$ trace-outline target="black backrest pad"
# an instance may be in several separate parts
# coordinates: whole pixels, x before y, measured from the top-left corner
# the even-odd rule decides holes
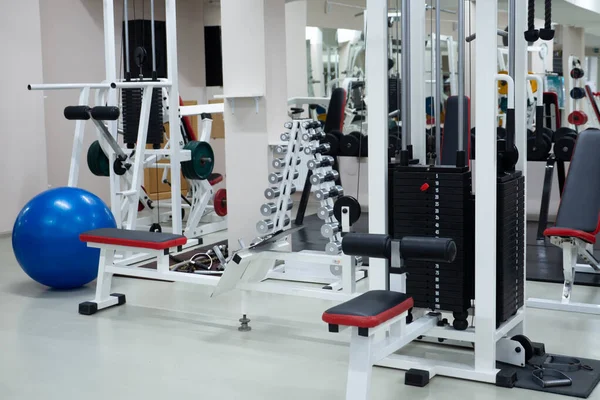
[[[336,88],[332,93],[328,109],[327,110],[327,115],[324,128],[324,132],[327,133],[331,132],[333,130],[342,130],[342,125],[344,117],[344,113],[346,105],[346,91],[342,88]]]
[[[143,231],[130,230],[114,228],[102,228],[86,232],[84,234],[93,236],[127,240],[131,240],[150,243],[161,243],[182,238],[182,235],[166,233]]]
[[[444,124],[443,137],[441,152],[441,165],[456,165],[456,153],[458,149],[458,120],[459,122],[458,109],[459,101],[457,96],[452,96],[448,98],[447,103],[446,115]],[[465,96],[463,99],[464,103],[464,123],[463,146],[463,150],[469,155],[470,130],[469,123],[469,98]],[[488,132],[495,136],[496,132]],[[477,135],[485,134],[478,131]]]
[[[572,229],[592,233],[596,231],[598,224],[600,208],[600,130],[591,128],[579,134],[568,172],[557,216],[556,227]]]

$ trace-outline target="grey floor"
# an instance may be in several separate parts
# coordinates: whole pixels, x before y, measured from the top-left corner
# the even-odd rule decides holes
[[[237,332],[240,296],[237,292],[210,300],[207,287],[115,277],[114,291],[127,294],[128,303],[124,306],[104,311],[90,318],[77,314],[77,303],[93,298],[94,283],[79,290],[64,292],[52,291],[30,280],[19,268],[12,253],[10,238],[0,238],[0,399],[62,399],[160,399],[319,399],[343,399],[348,355],[345,335],[329,334],[319,315],[332,304],[328,301],[253,293],[250,302],[252,333]],[[372,399],[514,399],[549,399],[558,396],[517,389],[502,389],[491,385],[437,377],[424,389],[403,386],[404,372],[376,367],[373,376]],[[600,332],[600,317],[528,309],[526,333],[533,340],[545,342],[551,352],[600,359],[597,336]],[[527,286],[529,296],[556,298],[560,292],[560,285],[530,282]],[[600,303],[600,292],[597,288],[578,286],[575,290],[575,300]],[[600,399],[600,388],[590,398]]]

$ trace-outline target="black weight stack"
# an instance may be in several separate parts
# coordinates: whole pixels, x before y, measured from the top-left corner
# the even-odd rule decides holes
[[[514,315],[524,303],[524,248],[525,244],[524,229],[525,200],[524,193],[524,178],[519,170],[511,174],[498,178],[497,195],[497,237],[496,272],[497,276],[496,301],[496,319],[497,327]]]
[[[134,148],[137,140],[142,102],[142,97],[143,89],[135,88],[124,88],[122,91],[122,112],[124,136],[124,142],[128,148]],[[154,88],[152,92],[152,97],[150,114],[146,144],[152,144],[154,149],[159,149],[163,141],[162,89]]]
[[[468,327],[468,310],[474,297],[474,198],[471,192],[472,184],[471,173],[467,167],[454,167],[444,166],[438,167],[417,165],[405,167],[396,165],[391,171],[393,178],[390,213],[391,230],[393,237],[399,239],[405,236],[422,236],[452,238],[456,244],[458,251],[455,261],[449,264],[440,264],[407,260],[405,266],[407,277],[407,294],[413,297],[416,307],[431,309],[437,311],[452,311],[454,315],[453,327],[462,331]]]

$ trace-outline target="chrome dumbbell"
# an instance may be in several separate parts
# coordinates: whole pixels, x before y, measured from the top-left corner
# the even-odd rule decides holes
[[[305,141],[309,141],[318,140],[322,139],[326,137],[325,133],[319,130],[320,131],[308,132],[304,133],[302,136],[302,140]]]
[[[270,173],[268,179],[271,184],[275,184],[281,182],[283,179],[283,174],[281,173]],[[297,179],[299,175],[299,173],[298,171],[294,171],[293,179]]]
[[[260,209],[262,215],[265,216],[269,216],[275,214],[277,211],[277,204],[272,202],[270,202],[262,205]],[[293,201],[290,199],[288,199],[288,204],[286,210],[287,211],[291,210],[293,207]]]
[[[289,121],[284,123],[284,128],[287,129],[291,129],[293,126],[293,122]]]
[[[283,141],[289,141],[290,139],[290,134],[286,132],[280,134],[280,140]]]
[[[334,215],[333,212],[333,207],[329,206],[323,206],[325,207],[320,207],[317,211],[317,216],[322,220],[326,220]]]
[[[340,231],[340,227],[339,223],[336,222],[332,223],[324,224],[321,228],[321,235],[327,238],[331,238],[336,235]]]
[[[325,143],[315,147],[308,147],[304,148],[304,153],[308,155],[311,155],[319,153],[320,154],[329,152],[331,148],[330,144],[326,143]]]
[[[278,154],[283,154],[287,153],[288,147],[288,145],[277,145],[275,148],[275,153]]]
[[[325,247],[325,251],[327,254],[334,255],[340,254],[342,250],[342,247],[340,242],[329,242]]]
[[[323,156],[319,159],[312,159],[307,162],[307,167],[312,170],[322,167],[331,166],[334,164],[334,158],[330,156]]]
[[[342,187],[338,185],[333,187],[329,189],[322,189],[315,192],[315,195],[318,200],[322,201],[331,198],[339,196],[343,196],[343,189]]]
[[[275,168],[280,169],[285,167],[286,163],[284,158],[275,158],[272,163],[272,166]],[[295,164],[298,165],[301,163],[301,159],[300,158],[296,158]]]
[[[257,231],[261,234],[266,234],[273,230],[275,226],[275,223],[270,219],[266,219],[268,220],[264,220],[257,222],[256,227]],[[288,226],[291,222],[289,217],[285,215],[284,223],[284,227]]]
[[[311,175],[310,180],[311,184],[313,185],[317,185],[330,181],[335,181],[339,178],[339,174],[336,170],[331,170],[324,174],[315,174]]]
[[[279,197],[281,193],[280,188],[276,187],[270,187],[272,188],[267,188],[264,192],[264,196],[269,200],[275,199],[275,198]]]
[[[274,158],[272,162],[272,166],[275,168],[280,169],[285,167],[285,159],[283,158]]]
[[[279,187],[271,187],[266,189],[264,193],[265,197],[269,200],[275,199],[281,195],[281,191]],[[295,193],[296,191],[296,186],[292,184],[290,188],[290,195]]]

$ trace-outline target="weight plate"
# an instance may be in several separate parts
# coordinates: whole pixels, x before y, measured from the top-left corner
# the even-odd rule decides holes
[[[580,87],[573,87],[570,92],[570,96],[571,98],[576,100],[583,99],[586,95],[585,89]]]
[[[586,124],[588,120],[588,117],[586,113],[582,111],[573,111],[568,117],[568,122],[573,125],[578,126],[580,126]]]
[[[110,171],[109,162],[108,158],[103,151],[98,141],[96,139],[90,146],[87,153],[87,160],[88,166],[90,170],[94,175],[99,176],[110,176]]]
[[[326,152],[323,153],[324,155],[337,156],[339,153],[340,142],[339,141],[338,136],[332,133],[327,133],[324,139],[320,140],[320,144],[329,144],[330,148],[330,150]]]
[[[361,132],[357,131],[352,131],[348,134],[360,140],[364,135]]]
[[[527,140],[527,161],[542,161],[547,159],[549,151],[549,147],[546,147],[547,143],[541,137],[538,147],[538,141],[536,133],[528,128],[527,133],[528,133]]]
[[[227,215],[227,194],[226,189],[222,189],[217,190],[214,196],[213,203],[215,212],[218,216],[223,217]]]
[[[354,197],[350,196],[342,196],[335,201],[333,210],[334,216],[341,225],[342,219],[342,207],[348,207],[350,213],[349,217],[349,221],[350,225],[356,223],[360,217],[361,213],[361,208],[360,204]]]
[[[554,148],[554,153],[559,161],[570,161],[576,144],[577,138],[577,134],[571,130],[571,132],[564,132],[556,141]]]
[[[184,176],[188,179],[196,179],[203,180],[207,179],[212,172],[214,167],[214,153],[212,148],[209,143],[200,141],[189,141],[184,148],[186,150],[190,150],[191,154],[191,160],[182,163],[182,171]]]
[[[553,135],[553,142],[555,142],[563,136],[563,135],[568,134],[575,134],[575,136],[578,132],[573,129],[568,127],[561,127],[556,130]]]
[[[574,79],[579,79],[583,77],[584,75],[584,71],[580,68],[573,68],[570,72],[571,77]]]
[[[344,135],[340,141],[340,155],[345,156],[359,156],[360,139],[351,134]]]

